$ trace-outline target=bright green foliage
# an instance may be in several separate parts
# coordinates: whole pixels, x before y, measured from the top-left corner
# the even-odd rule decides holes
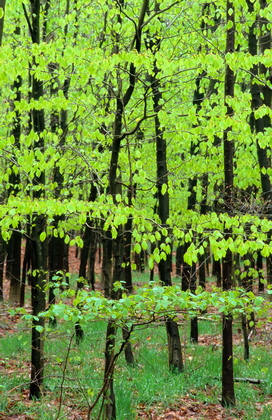
[[[1,234],[5,240],[9,239],[11,231],[20,225],[23,233],[35,214],[44,214],[47,219],[46,231],[41,233],[41,242],[49,235],[64,237],[66,243],[82,245],[80,237],[71,237],[69,231],[80,231],[88,217],[111,231],[113,239],[117,236],[117,228],[133,216],[133,231],[134,249],[137,254],[166,237],[165,249],[156,248],[149,260],[150,269],[170,252],[170,241],[175,245],[194,241],[186,252],[185,261],[190,264],[197,261],[208,245],[216,260],[225,255],[228,248],[242,255],[260,250],[264,257],[271,255],[272,249],[269,234],[272,228],[272,221],[264,216],[265,204],[262,197],[257,152],[257,137],[261,148],[271,145],[271,129],[254,135],[250,129],[251,97],[249,89],[252,65],[271,64],[271,49],[252,57],[248,52],[248,27],[258,14],[270,20],[271,6],[259,12],[259,3],[254,1],[254,13],[249,13],[246,1],[235,1],[239,50],[224,56],[226,28],[224,24],[225,2],[217,1],[204,10],[201,3],[159,2],[160,13],[151,5],[141,29],[143,38],[140,54],[135,50],[135,30],[142,4],[139,0],[134,0],[123,6],[114,1],[85,2],[85,1],[51,3],[47,11],[42,5],[41,21],[44,31],[40,45],[32,44],[22,4],[13,0],[6,5],[3,44],[0,51],[1,77],[0,150],[1,154],[0,189],[1,198],[0,219]],[[170,195],[170,209],[169,230],[161,226],[154,208],[156,204],[156,172],[152,91],[149,79],[154,67],[154,59],[158,68],[163,97],[158,117],[167,142],[168,186],[164,185],[162,192]],[[132,63],[136,69],[136,80],[133,95],[123,114],[122,145],[119,157],[118,175],[122,176],[122,190],[114,199],[107,194],[108,176],[116,112],[116,98],[123,96],[130,84],[129,68]],[[233,214],[218,213],[214,203],[222,204],[223,166],[222,133],[228,126],[232,128],[228,137],[235,140],[235,186],[237,193]],[[225,117],[223,81],[226,62],[236,73],[235,97],[227,99],[234,111],[233,117]],[[38,136],[29,126],[30,110],[44,110],[46,123],[45,129],[40,135],[45,141],[44,151],[37,147]],[[204,174],[208,174],[208,186],[204,192],[199,181],[196,186],[197,204],[195,211],[187,210],[188,180],[197,176],[200,180]],[[29,75],[33,75],[44,85],[44,96],[38,100],[29,99]],[[196,78],[205,72],[199,87],[205,96],[200,110],[192,105]],[[60,114],[67,110],[67,125],[64,130],[60,123],[53,130],[50,120],[53,114]],[[18,112],[22,129],[19,144],[15,144],[11,128]],[[22,81],[20,102],[14,101],[15,93],[11,87],[20,75]],[[271,114],[271,109],[264,104],[254,112],[256,118]],[[11,173],[20,174],[20,182],[13,195],[10,180]],[[99,192],[94,203],[88,203],[91,182],[95,184]],[[128,206],[127,187],[136,185],[137,193]],[[57,186],[52,174],[57,167],[63,177],[63,185]],[[199,208],[204,194],[207,200],[208,212],[200,217]],[[226,241],[222,233],[225,228],[232,228],[233,240]],[[45,185],[37,185],[32,181],[45,172]],[[149,46],[160,39],[160,49],[153,55]],[[38,189],[43,195],[39,201],[33,200],[33,195]],[[54,225],[53,220],[56,215],[64,215],[65,219]],[[257,192],[254,197],[247,192],[254,187]],[[13,33],[16,25],[21,29],[21,33]],[[69,87],[67,95],[63,89],[68,82]],[[261,79],[255,83],[271,83]],[[269,167],[266,172],[271,177],[272,173]],[[211,91],[211,81],[215,82]],[[194,154],[190,152],[194,144]]]
[[[45,313],[41,314],[42,317],[63,319],[74,323],[78,321],[83,325],[94,320],[113,321],[117,326],[147,324],[161,320],[168,316],[175,317],[193,317],[207,311],[206,317],[211,317],[220,318],[222,314],[232,313],[235,318],[244,313],[248,314],[249,318],[254,311],[258,317],[264,318],[272,304],[267,302],[262,296],[256,296],[251,292],[246,292],[242,289],[236,289],[223,292],[215,288],[211,293],[198,288],[195,293],[181,291],[179,286],[169,286],[165,287],[155,283],[150,285],[144,286],[137,289],[135,294],[128,295],[124,292],[118,301],[106,298],[99,292],[89,292],[85,290],[81,290],[76,293],[74,290],[70,289],[60,294],[58,298],[60,303],[51,306]],[[119,281],[113,285],[117,289],[124,289]],[[66,303],[72,299],[72,305]],[[216,309],[209,313],[210,308]]]

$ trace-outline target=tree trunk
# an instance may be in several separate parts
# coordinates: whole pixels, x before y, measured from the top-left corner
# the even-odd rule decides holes
[[[89,217],[85,227],[83,238],[83,247],[81,250],[80,257],[79,278],[83,278],[83,279],[87,280],[87,265],[89,259],[89,266],[92,265],[92,269],[90,271],[91,279],[89,279],[93,291],[94,289],[94,268],[96,248],[95,228],[94,223]],[[97,187],[94,182],[91,187],[91,191],[89,199],[90,202],[95,202],[97,195]],[[80,280],[78,283],[78,288],[82,288],[83,284]]]
[[[168,343],[169,366],[170,372],[175,373],[180,373],[182,372],[184,367],[183,365],[182,352],[180,338],[177,323],[170,318],[166,318],[166,327]]]
[[[264,282],[263,265],[263,256],[262,256],[260,251],[258,251],[257,256],[256,264],[256,268],[258,273],[258,286],[259,292],[263,292],[264,290]]]
[[[30,238],[29,240],[30,232],[28,232],[28,236],[26,239],[25,245],[25,249],[23,261],[22,274],[21,285],[20,302],[20,306],[23,307],[25,302],[25,289],[27,277],[27,273],[28,273],[31,267],[31,248],[32,244]],[[30,230],[29,225],[27,229],[28,231]]]
[[[114,357],[115,337],[117,330],[116,328],[110,321],[107,326],[106,337],[105,359],[104,380],[106,385],[103,397],[104,419],[107,420],[116,420],[116,406],[114,389],[113,384],[113,378],[115,366],[113,361]]]
[[[134,91],[136,80],[136,67],[132,62],[129,67],[129,84],[123,96],[121,96],[121,92],[116,93],[116,107],[115,114],[113,138],[111,150],[111,156],[109,172],[109,187],[108,192],[116,203],[116,195],[121,185],[118,173],[118,166],[121,143],[124,136],[122,135],[123,121],[123,117],[124,111],[130,100]],[[104,279],[109,282],[105,286],[105,294],[108,293],[112,298],[117,299],[120,294],[113,291],[112,286],[115,281],[120,281],[124,279],[124,270],[123,266],[124,252],[124,226],[118,226],[117,231],[116,239],[112,239],[109,231],[105,240],[105,246],[103,252],[105,251],[105,259],[111,249],[112,254],[104,266],[107,270]],[[116,411],[113,384],[113,372],[109,379],[110,398],[104,404],[105,420],[116,420]],[[148,0],[143,0],[139,16],[138,23],[135,29],[135,35],[133,44],[135,40],[135,50],[140,54],[141,46],[142,24],[143,24],[148,5]],[[115,341],[111,342],[111,334],[112,324],[108,323],[106,338],[105,365],[105,375],[107,375],[108,365],[114,351]],[[118,3],[118,9],[124,7],[124,2]],[[118,17],[118,24],[123,24],[120,14]],[[113,271],[111,277],[111,259],[113,259]],[[118,35],[116,41],[116,48],[118,51]],[[122,86],[122,81],[118,79],[118,83]]]
[[[249,358],[249,341],[248,336],[247,321],[246,316],[244,313],[242,316],[242,327],[244,343],[244,360],[248,360]]]
[[[232,315],[224,315],[222,323],[223,323],[223,342],[222,365],[222,406],[231,406],[235,405],[234,383],[233,364],[233,353],[232,330]]]
[[[231,406],[235,405],[234,381],[233,366],[232,324],[232,316],[229,314],[223,316],[223,340],[222,369],[222,406]],[[228,136],[231,131],[231,126],[224,131],[223,141],[224,143],[224,175],[225,179],[224,198],[225,211],[231,215],[233,204],[233,160],[234,148],[233,141]],[[228,0],[227,2],[226,21],[232,26],[227,30],[226,43],[226,53],[230,53],[234,51],[235,47],[235,21],[234,4]],[[234,97],[234,86],[235,80],[233,71],[227,63],[225,77],[225,105],[227,109],[227,116],[231,117],[233,114],[233,109],[227,104],[227,97]],[[223,270],[223,290],[229,290],[232,286],[232,267],[233,261],[232,256],[232,252],[228,249],[224,258],[222,266]],[[224,236],[226,240],[232,236],[231,229],[224,228]]]
[[[32,270],[37,272],[32,277],[32,292],[31,296],[32,308],[32,313],[34,317],[38,317],[39,313],[45,310],[45,295],[44,288],[46,280],[45,259],[44,257],[46,253],[44,248],[45,244],[40,241],[39,237],[44,228],[44,223],[45,221],[43,216],[36,216],[32,232],[33,247],[32,258]],[[42,394],[42,389],[44,366],[44,334],[42,329],[44,328],[44,318],[40,318],[32,320],[32,333],[31,370],[30,399],[39,399]],[[40,328],[37,331],[36,327]]]
[[[44,216],[35,214],[32,221],[32,230],[31,234],[32,244],[32,254],[31,258],[32,264],[32,285],[31,289],[32,311],[33,315],[37,317],[40,311],[45,311],[45,296],[44,289],[46,278],[47,265],[46,250],[46,242],[41,242],[40,238],[40,234],[44,231],[46,222]],[[33,319],[32,324],[31,380],[30,387],[30,399],[39,399],[42,393],[42,389],[44,362],[43,330],[44,323],[44,319]],[[38,140],[34,146],[44,152],[44,141],[42,135],[45,129],[44,110],[35,108],[35,105],[31,114],[31,127],[38,136]],[[32,21],[30,32],[33,44],[40,44],[40,0],[30,0],[30,14]],[[32,87],[31,96],[35,104],[43,95],[43,82],[37,79],[34,73],[31,78]],[[43,192],[43,187],[45,183],[45,175],[43,171],[39,175],[35,175],[32,186],[40,188],[33,190],[33,199],[39,199]],[[35,60],[33,57],[33,65],[36,66]],[[40,328],[37,331],[36,327]]]
[[[161,108],[160,103],[162,96],[160,89],[160,84],[158,78],[159,69],[157,67],[155,62],[154,64],[154,75],[150,76],[153,99],[153,107],[155,114],[156,153],[157,173],[158,213],[161,223],[164,228],[168,229],[167,220],[169,217],[169,204],[168,181],[167,159],[166,148],[166,142],[164,138],[158,114]],[[183,364],[180,340],[177,322],[167,317],[166,322],[166,326],[168,341],[169,367],[170,371],[178,373],[182,372],[183,368]],[[166,255],[166,259],[161,259],[159,262],[159,275],[163,285],[167,286],[171,286],[172,282],[171,278],[172,260],[172,255],[170,253]],[[160,244],[166,243],[166,238],[162,234]],[[163,194],[163,186],[166,186],[166,190]]]
[[[134,356],[133,353],[131,343],[128,339],[129,333],[129,332],[125,326],[122,330],[123,340],[126,341],[126,345],[124,349],[125,355],[125,359],[127,364],[131,366],[135,366]]]
[[[4,22],[5,8],[6,0],[0,0],[0,9],[4,10],[3,11],[3,15],[0,19],[0,47],[2,44],[2,42],[4,30]]]
[[[10,239],[9,244],[9,250],[10,252],[7,257],[9,261],[9,271],[10,285],[9,298],[9,302],[18,304],[20,303],[21,281],[21,233],[18,231],[14,231]]]
[[[6,253],[6,243],[3,239],[1,235],[0,238],[0,301],[3,301],[4,299],[3,283],[4,275],[4,269]]]
[[[9,301],[13,303],[19,304],[20,300],[21,278],[21,241],[20,224],[15,232],[13,231],[8,245],[7,268],[7,272],[9,273],[10,285]],[[20,119],[20,115],[17,109],[15,108],[14,103],[21,101],[21,92],[22,80],[21,76],[18,76],[14,83],[12,88],[15,93],[14,102],[12,106],[15,116],[11,133],[14,138],[14,147],[20,151],[21,122]],[[9,182],[10,186],[8,190],[8,196],[12,195],[16,196],[17,195],[20,183],[20,174],[12,172],[9,177]],[[20,35],[20,27],[16,26],[14,33]]]

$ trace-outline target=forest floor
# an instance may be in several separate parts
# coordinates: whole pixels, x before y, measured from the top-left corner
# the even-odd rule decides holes
[[[205,390],[207,398],[207,402],[203,402],[203,394],[202,401],[198,400],[198,390],[191,390],[187,395],[183,395],[176,399],[175,403],[168,406],[164,403],[156,402],[156,404],[140,404],[137,408],[136,419],[150,420],[243,420],[248,417],[244,417],[244,411],[236,409],[224,409],[220,403],[209,403],[209,394],[214,392],[213,387],[207,386]],[[23,383],[8,391],[8,403],[4,412],[0,410],[0,420],[41,420],[34,414],[30,414],[32,408],[40,402],[29,401],[28,383]],[[13,360],[9,358],[0,356],[0,372],[6,376],[11,376],[15,374],[17,376],[28,377],[30,369],[30,363],[16,358]],[[1,314],[0,339],[10,335],[18,333],[17,327],[20,322],[20,316],[15,316],[11,317],[8,312],[8,305],[2,303],[0,307]],[[85,420],[87,415],[86,408],[78,408],[72,394],[62,402],[66,410],[66,417],[60,416],[59,419],[70,420]],[[269,419],[269,417],[262,417],[264,406],[269,409],[272,419],[272,396],[261,402],[255,401],[250,402],[255,408],[255,416],[252,420],[260,418]],[[259,336],[257,346],[272,346],[271,325],[267,325],[265,330],[258,331]],[[54,408],[57,414],[60,401],[59,393],[55,393],[48,391],[46,394],[43,406]],[[220,346],[220,337],[204,335],[200,335],[198,346],[203,346],[216,348]],[[241,341],[241,337],[235,334],[233,343]],[[260,385],[253,385],[257,390]],[[18,403],[21,408],[18,414]],[[1,383],[0,385],[0,400],[1,398]],[[13,407],[17,407],[14,414]]]
[[[203,394],[201,401],[198,397],[198,391],[193,389],[189,392],[176,398],[174,403],[169,404],[157,402],[154,404],[148,404],[142,403],[137,406],[136,419],[149,420],[239,420],[249,419],[245,415],[244,409],[226,409],[221,406],[220,401],[216,403],[211,403],[209,394],[214,392],[213,387],[206,386],[205,391],[207,397],[207,401],[203,401]],[[0,406],[0,420],[41,420],[36,414],[32,414],[31,407],[40,402],[29,401],[28,384],[25,383],[8,390],[7,404],[5,410],[1,412],[1,403]],[[10,377],[15,374],[18,376],[27,377],[30,371],[30,363],[24,360],[7,358],[0,355],[0,377]],[[8,311],[10,309],[7,303],[0,303],[0,339],[17,334],[20,321],[20,316],[11,316]],[[76,397],[71,394],[65,402],[66,412],[65,416],[53,418],[68,420],[85,420],[87,415],[86,408],[79,408],[73,399]],[[270,417],[261,417],[265,407],[271,415],[272,420],[272,396],[266,397],[261,402],[253,401],[249,403],[254,405],[255,412],[255,416],[252,420],[261,418],[268,420]],[[262,346],[265,348],[272,346],[271,324],[267,324],[262,329],[257,331],[258,338],[253,345]],[[205,346],[210,348],[219,349],[221,344],[221,337],[202,334],[199,338],[198,346]],[[44,403],[51,409],[55,407],[55,413],[57,413],[60,402],[60,398],[59,393],[47,391]],[[74,273],[78,272],[78,261],[72,249],[70,257],[70,272]],[[234,336],[234,342],[241,342],[241,332],[239,329]],[[22,409],[13,411],[13,407],[18,407],[18,403]],[[0,383],[0,401],[1,399],[1,386],[4,385]],[[251,385],[257,389],[260,385]],[[6,289],[6,294],[8,285],[5,282]],[[98,265],[97,272],[101,269]]]

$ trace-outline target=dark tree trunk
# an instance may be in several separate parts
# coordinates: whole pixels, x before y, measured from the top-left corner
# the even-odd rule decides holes
[[[223,315],[223,342],[222,365],[222,406],[231,406],[235,405],[234,383],[233,364],[233,353],[232,330],[232,315]]]
[[[111,233],[108,231],[106,231],[102,240],[103,253],[102,254],[102,280],[104,291],[104,295],[107,297],[111,296],[110,295],[111,286],[112,272],[112,246]]]
[[[191,320],[190,340],[193,343],[197,343],[198,341],[198,318],[196,317],[192,317]]]
[[[232,316],[229,314],[223,316],[223,340],[222,369],[222,406],[231,406],[235,405],[234,381],[233,366],[232,324]],[[230,127],[224,131],[223,142],[224,140],[224,172],[225,182],[224,197],[225,211],[231,215],[233,204],[233,160],[234,148],[233,141],[228,138],[228,134],[232,132]],[[227,29],[226,44],[226,53],[232,53],[235,49],[235,21],[234,4],[228,0],[227,3],[226,20],[231,23],[231,28]],[[222,266],[223,282],[223,290],[229,290],[232,286],[232,267],[233,261],[231,251],[228,249],[224,258]],[[225,105],[227,109],[227,114],[230,118],[233,114],[233,109],[227,104],[227,97],[234,97],[234,87],[235,79],[233,70],[226,64],[225,83]],[[232,236],[231,229],[224,228],[224,235],[226,240]]]
[[[10,302],[19,304],[20,300],[21,286],[21,241],[20,224],[15,232],[13,230],[8,246],[7,265],[6,270],[8,274],[8,278],[10,279],[10,287],[9,300]],[[20,119],[20,114],[14,105],[12,106],[15,116],[11,133],[14,138],[14,147],[20,151],[21,122]],[[20,183],[20,175],[12,172],[9,177],[9,182],[10,186],[8,190],[8,196],[13,195],[17,195]],[[22,79],[19,75],[12,88],[15,93],[14,103],[21,101],[21,93]],[[20,27],[15,27],[15,35],[20,35]]]
[[[263,292],[264,290],[264,282],[263,265],[263,256],[262,256],[260,251],[258,251],[257,256],[256,264],[256,268],[258,273],[258,281],[259,279],[258,286],[259,292]]]
[[[45,259],[44,257],[46,253],[45,248],[45,243],[40,241],[39,237],[44,228],[45,221],[43,216],[35,216],[35,223],[32,230],[32,239],[33,243],[32,256],[32,269],[37,271],[32,277],[32,293],[31,297],[32,305],[32,313],[34,317],[38,317],[39,313],[45,310],[45,295],[44,288],[46,280]],[[32,332],[31,370],[30,399],[39,399],[42,393],[42,389],[44,366],[44,346],[43,331],[37,330],[35,327],[44,328],[44,318],[39,318],[37,319],[33,319]]]
[[[176,250],[176,276],[181,278],[182,273],[182,269],[183,251],[183,247],[180,245],[179,245]]]
[[[0,0],[0,7],[3,11],[3,15],[1,19],[0,17],[0,47],[2,44],[3,35],[4,29],[4,22],[5,8],[6,0]]]
[[[5,262],[6,252],[6,243],[3,239],[1,235],[0,238],[0,301],[4,300],[4,292],[3,287],[4,271]]]
[[[9,302],[20,304],[21,280],[21,233],[18,231],[14,231],[10,239],[8,248],[9,252],[7,258],[9,261],[8,268],[10,281]]]
[[[131,342],[128,340],[129,332],[125,326],[122,330],[123,340],[126,341],[126,346],[124,347],[125,357],[126,363],[131,366],[135,366],[135,364],[134,357],[132,349]]]
[[[32,276],[31,298],[33,315],[37,317],[40,311],[45,311],[45,296],[44,289],[46,278],[46,241],[41,243],[40,236],[41,232],[45,229],[45,220],[44,216],[38,214],[33,216],[31,237],[32,241],[32,254],[31,258],[33,274],[35,272]],[[30,399],[36,399],[40,398],[42,391],[43,374],[44,364],[43,333],[42,329],[44,325],[44,319],[33,319],[32,332],[31,374],[30,395]],[[41,135],[44,131],[45,127],[44,111],[34,107],[31,114],[31,126],[33,130],[38,136],[38,140],[34,146],[44,152],[44,141]],[[30,13],[32,24],[29,28],[33,44],[40,44],[40,0],[30,0]],[[32,87],[31,96],[34,101],[38,101],[43,95],[43,82],[37,79],[34,74],[31,79]],[[38,190],[34,189],[33,194],[34,199],[39,199],[43,191],[43,187],[45,182],[45,176],[43,171],[39,176],[35,176],[33,180],[34,187],[40,186]],[[34,58],[32,63],[36,66]],[[41,331],[35,328],[40,327]]]
[[[49,306],[55,303],[54,285],[55,281],[55,277],[63,276],[64,272],[64,248],[65,244],[64,239],[56,235],[52,235],[48,242],[48,255],[49,279],[52,285],[49,289]],[[50,116],[50,124],[51,132],[56,134],[60,127],[62,130],[61,138],[58,144],[58,150],[61,151],[64,144],[65,136],[65,131],[62,126],[60,120],[60,112],[52,112]],[[56,186],[54,193],[56,199],[59,199],[62,187],[63,187],[63,176],[58,166],[56,165],[53,172],[53,181]],[[58,89],[59,88],[54,86],[57,85],[57,79],[55,72],[58,66],[54,63],[51,63],[47,66],[51,75],[50,96],[53,97],[57,95]],[[59,224],[65,219],[64,215],[56,215],[52,223],[53,227],[57,230]],[[43,28],[43,39],[46,39],[47,20],[45,15],[45,22]],[[45,12],[47,15],[50,5],[49,1],[47,1],[45,7]],[[52,325],[56,324],[56,320],[49,320]],[[63,89],[65,97],[67,98],[67,92]]]
[[[28,233],[28,237],[26,240],[25,245],[25,249],[23,261],[22,274],[21,285],[20,302],[20,306],[23,307],[25,302],[25,289],[27,278],[27,274],[31,267],[31,240],[29,239],[30,233],[29,231]],[[30,230],[29,228],[28,226],[28,230]]]
[[[166,142],[164,138],[158,114],[161,108],[160,103],[162,96],[160,89],[160,84],[158,78],[159,71],[154,62],[154,74],[150,77],[152,85],[153,107],[155,114],[156,153],[157,171],[157,183],[158,205],[158,213],[161,223],[164,228],[168,229],[167,220],[169,217],[169,195],[168,190],[163,194],[162,191],[164,184],[168,188],[168,174],[167,165]],[[183,364],[181,347],[178,327],[177,322],[169,318],[166,321],[166,326],[168,341],[169,367],[170,371],[178,373],[182,372],[183,368]],[[167,286],[171,286],[172,282],[171,278],[172,262],[172,255],[170,253],[166,255],[166,260],[161,259],[159,263],[159,275],[163,285]],[[162,235],[160,243],[166,243],[166,238]]]
[[[247,321],[246,316],[244,313],[242,316],[242,327],[244,343],[244,360],[248,360],[249,358],[249,341],[248,336]]]
[[[173,373],[181,373],[183,369],[182,351],[178,328],[177,323],[170,318],[166,318],[166,327],[168,342],[169,367],[170,371]]]
[[[116,332],[116,328],[110,321],[107,326],[106,337],[105,359],[104,380],[106,385],[103,397],[104,417],[105,420],[116,420],[116,406],[114,389],[113,384],[113,380],[114,370],[115,366],[113,361],[114,357],[115,339]]]
[[[136,80],[136,67],[132,62],[129,67],[129,84],[123,96],[116,94],[116,105],[113,138],[111,152],[111,156],[109,172],[109,193],[116,202],[116,195],[121,185],[117,171],[118,169],[119,154],[122,140],[125,137],[122,135],[123,121],[123,113],[131,98],[134,91]],[[104,281],[109,283],[105,285],[105,295],[117,299],[119,294],[113,291],[112,286],[115,281],[120,281],[124,279],[124,270],[123,266],[124,252],[124,227],[120,225],[117,229],[117,237],[113,239],[108,231],[104,244],[105,257],[102,259],[106,258],[111,250],[110,260],[104,262]],[[110,396],[109,401],[104,401],[105,419],[112,420],[116,420],[116,414],[115,399],[113,385],[113,371],[109,379],[109,388]],[[142,24],[143,24],[148,5],[148,0],[143,0],[137,25],[135,29],[135,50],[140,54],[141,46]],[[105,375],[109,376],[108,372],[108,366],[113,356],[115,341],[111,342],[111,334],[112,326],[110,322],[107,327],[106,340],[105,363]],[[124,2],[119,2],[118,8],[124,7]],[[121,26],[122,20],[118,15],[118,21]],[[116,48],[118,49],[118,38]],[[110,262],[113,258],[113,264]],[[113,265],[113,270],[110,269]]]
[[[131,293],[133,288],[132,283],[131,260],[131,254],[132,236],[132,232],[133,220],[132,216],[129,216],[126,224],[124,230],[124,265],[125,263],[124,274],[125,286],[128,293]],[[133,185],[133,181],[132,179],[128,191],[128,205],[132,207],[132,199],[135,195],[135,190],[136,186]],[[140,263],[140,267],[142,267],[141,261],[142,259],[142,251],[139,257]]]
[[[213,263],[213,273],[216,277],[216,283],[217,287],[222,287],[222,272],[221,261],[219,260],[214,260]]]
[[[123,261],[125,265],[124,272],[124,277],[126,292],[131,294],[133,290],[132,280],[131,265],[131,253],[132,235],[132,231],[133,219],[131,215],[125,225],[124,238],[124,254]],[[125,359],[128,365],[135,366],[134,356],[133,353],[131,343],[127,338],[128,338],[129,333],[126,327],[122,328],[123,340],[127,343],[124,349],[125,355]],[[133,181],[131,178],[130,186],[128,190],[128,205],[132,206],[132,199],[135,194],[135,186],[133,185]],[[141,259],[141,253],[140,255],[140,261]]]

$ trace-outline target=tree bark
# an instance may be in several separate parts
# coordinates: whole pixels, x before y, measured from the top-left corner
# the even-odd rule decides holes
[[[4,24],[5,10],[6,0],[0,0],[0,9],[4,10],[3,11],[3,15],[1,19],[0,17],[0,47],[2,44],[2,42],[4,30]]]
[[[156,153],[157,173],[158,213],[161,223],[164,228],[168,229],[167,220],[169,217],[169,204],[168,181],[167,158],[167,152],[166,143],[160,123],[159,116],[158,114],[161,108],[160,103],[162,96],[160,89],[160,84],[158,78],[159,70],[154,61],[154,75],[150,76],[153,99],[153,107],[155,114]],[[179,373],[183,371],[183,364],[181,347],[178,327],[177,322],[172,320],[171,318],[166,318],[166,326],[168,342],[169,368],[171,372]],[[170,253],[166,255],[166,259],[161,259],[159,262],[159,273],[160,279],[163,285],[168,286],[172,285],[171,275],[172,263],[172,255]],[[162,234],[160,244],[166,243],[166,238]],[[162,190],[164,185],[166,185],[166,192],[163,194]]]
[[[116,195],[121,185],[118,173],[117,174],[119,157],[122,139],[123,117],[124,111],[130,100],[134,91],[136,80],[136,67],[132,62],[129,66],[129,84],[123,96],[120,91],[116,95],[116,105],[113,138],[111,152],[111,156],[109,172],[109,187],[108,192],[113,198],[116,203]],[[113,241],[109,232],[107,233],[104,250],[108,254],[111,249],[112,253],[110,260],[104,263],[107,270],[105,279],[108,283],[105,288],[105,294],[108,293],[111,297],[117,299],[120,294],[113,291],[112,286],[115,281],[120,281],[124,279],[124,269],[122,265],[124,257],[124,230],[123,226],[118,226],[117,231],[117,236]],[[114,364],[109,379],[109,399],[104,401],[104,418],[107,420],[116,420],[116,410],[113,384]],[[141,6],[138,22],[135,28],[135,35],[133,43],[137,52],[140,53],[141,47],[142,24],[143,24],[148,5],[148,0],[143,0]],[[115,341],[111,339],[112,331],[112,324],[108,323],[106,335],[105,368],[105,375],[108,375],[108,367],[114,352]],[[124,2],[119,2],[118,7],[121,11],[124,6]],[[121,26],[122,21],[121,16],[118,16],[118,21]],[[111,259],[113,259],[113,270],[112,267]],[[116,48],[118,49],[118,36]],[[123,84],[120,79],[118,83]]]
[[[235,405],[234,381],[233,366],[233,353],[232,330],[232,315],[223,315],[223,341],[222,364],[222,406],[231,406]]]
[[[31,257],[32,267],[32,285],[31,289],[32,311],[34,317],[38,317],[38,313],[45,310],[45,296],[44,287],[46,279],[47,263],[47,258],[46,241],[41,242],[40,235],[44,230],[46,221],[43,215],[33,214],[31,238],[32,240],[32,253]],[[42,393],[42,388],[44,364],[44,357],[43,334],[44,320],[39,318],[32,321],[32,341],[31,366],[30,399],[39,399]],[[43,153],[44,149],[44,141],[41,135],[44,131],[45,127],[44,110],[38,109],[34,107],[31,114],[31,127],[38,137],[35,147],[40,149]],[[29,28],[33,44],[40,44],[40,0],[30,0],[30,12],[32,24]],[[33,180],[33,199],[39,199],[42,195],[45,182],[45,175],[42,171],[39,175],[36,174]],[[39,98],[43,97],[43,82],[37,79],[34,72],[31,79],[32,87],[31,96],[34,101],[39,101]],[[32,64],[36,65],[34,56]],[[36,327],[40,328],[37,331]]]
[[[7,267],[8,277],[10,280],[10,287],[9,300],[10,302],[19,304],[20,300],[21,288],[21,242],[22,236],[20,232],[20,226],[18,226],[16,231],[13,231],[8,245]],[[14,138],[14,147],[18,150],[20,150],[21,123],[20,119],[20,115],[14,104],[21,101],[21,93],[22,79],[20,75],[14,82],[12,88],[15,93],[15,97],[12,106],[15,116],[11,133]],[[20,183],[20,174],[12,172],[9,177],[9,182],[10,186],[8,190],[8,196],[13,195],[17,195]],[[17,26],[14,31],[15,35],[20,35],[20,27]]]
[[[4,275],[4,270],[6,251],[6,243],[3,239],[1,235],[0,238],[0,301],[3,301],[4,299],[3,283]]]
[[[18,231],[14,231],[10,239],[9,244],[9,252],[7,256],[9,263],[8,267],[9,269],[10,286],[9,297],[9,302],[18,304],[20,303],[21,281],[21,233]]]
[[[222,376],[222,406],[231,406],[235,405],[233,362],[232,326],[232,316],[229,314],[223,316],[223,331]],[[231,126],[224,131],[223,139],[224,147],[224,176],[225,180],[224,197],[225,212],[232,214],[233,202],[233,162],[234,148],[233,141],[227,136],[231,131]],[[231,25],[226,34],[226,53],[230,53],[234,51],[235,47],[235,19],[234,4],[228,0],[227,5],[226,17],[227,23]],[[233,109],[228,103],[228,97],[234,97],[234,87],[235,79],[234,72],[227,63],[225,77],[225,105],[227,109],[227,117],[233,116]],[[227,249],[226,255],[223,259],[222,269],[223,279],[223,290],[229,290],[232,286],[232,266],[233,262],[231,249]],[[231,228],[224,228],[224,235],[226,240],[232,236]]]
[[[32,292],[31,296],[32,308],[32,312],[33,316],[39,319],[33,319],[32,324],[32,341],[31,366],[30,399],[38,399],[42,394],[42,388],[44,365],[44,348],[43,331],[37,330],[36,327],[44,328],[44,318],[38,318],[39,313],[45,310],[45,295],[44,288],[46,280],[45,267],[45,243],[42,243],[39,238],[40,234],[44,229],[45,220],[43,216],[35,216],[35,224],[32,230],[32,239],[33,243],[32,256],[32,270],[36,272],[32,276]]]

